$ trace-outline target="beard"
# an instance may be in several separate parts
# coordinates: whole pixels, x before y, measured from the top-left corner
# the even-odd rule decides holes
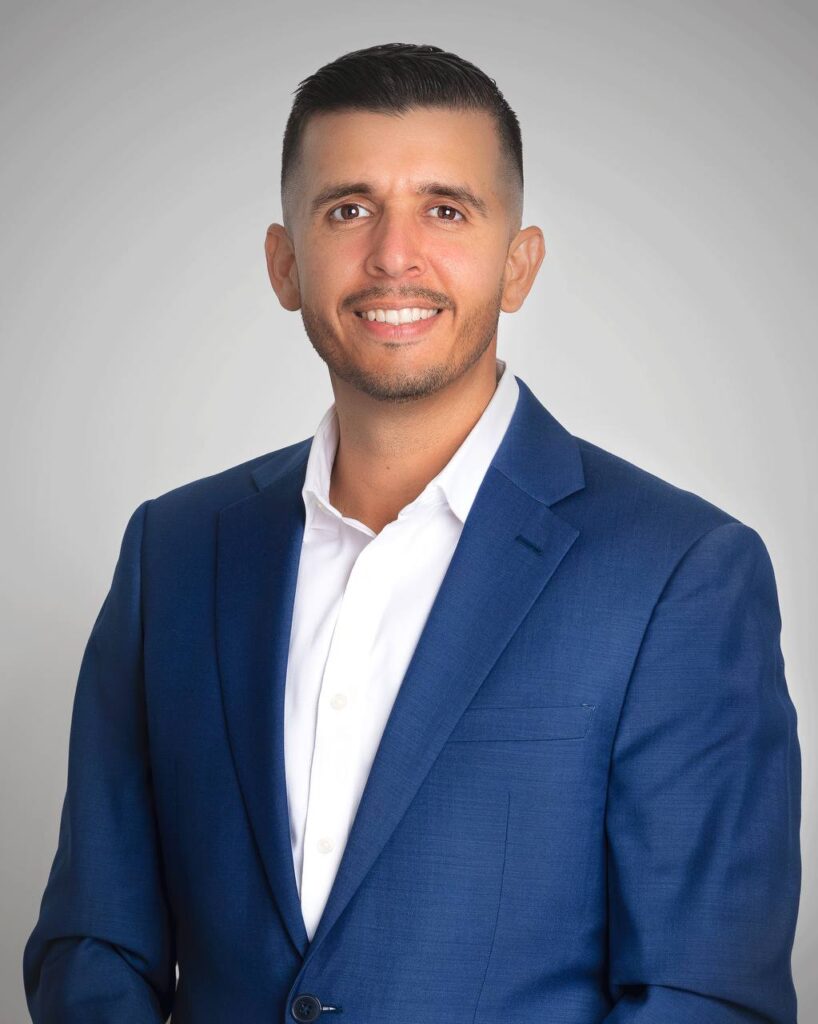
[[[301,308],[302,322],[312,346],[334,375],[367,395],[378,400],[404,402],[425,397],[445,387],[465,374],[482,356],[496,336],[499,319],[504,283],[502,279],[495,295],[481,306],[468,314],[457,330],[456,342],[448,359],[415,369],[373,370],[355,361],[354,354],[341,341],[329,321],[305,302]]]

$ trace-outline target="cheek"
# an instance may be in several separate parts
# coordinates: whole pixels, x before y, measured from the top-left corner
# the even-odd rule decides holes
[[[491,254],[472,246],[461,246],[449,247],[437,254],[435,262],[430,268],[436,270],[444,289],[451,288],[453,297],[457,301],[458,297],[464,301],[483,302],[489,293],[493,294],[497,289],[503,266],[497,265]]]
[[[339,251],[337,247],[317,245],[310,250],[309,255],[299,261],[299,274],[301,282],[302,294],[307,293],[313,306],[332,307],[339,299],[354,288],[356,281],[360,287],[360,274],[355,275],[358,264],[353,263],[349,255]]]

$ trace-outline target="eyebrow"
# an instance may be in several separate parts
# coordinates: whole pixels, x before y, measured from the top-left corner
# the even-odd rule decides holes
[[[452,199],[464,205],[470,206],[482,216],[487,217],[489,212],[487,203],[466,186],[431,181],[418,184],[415,189],[415,194],[432,196]],[[310,214],[314,215],[329,204],[352,194],[363,195],[371,197],[377,193],[370,183],[362,182],[346,182],[329,185],[320,191],[313,199],[310,205]]]

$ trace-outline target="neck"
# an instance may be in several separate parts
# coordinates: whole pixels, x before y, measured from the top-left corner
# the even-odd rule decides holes
[[[374,399],[335,377],[332,381],[339,427],[339,441],[331,475],[329,500],[345,516],[357,519],[377,533],[397,516],[401,509],[416,498],[449,461],[475,425],[493,396],[499,378],[494,344],[469,371],[441,390],[412,402],[391,402]]]

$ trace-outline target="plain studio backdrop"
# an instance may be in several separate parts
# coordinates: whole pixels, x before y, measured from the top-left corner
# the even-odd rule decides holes
[[[147,497],[309,436],[332,399],[327,370],[306,338],[300,316],[280,308],[267,280],[262,244],[268,223],[281,220],[278,186],[282,133],[299,80],[346,51],[388,41],[433,43],[470,59],[495,79],[522,123],[526,180],[524,223],[542,227],[548,252],[524,308],[500,319],[498,353],[569,430],[720,506],[760,532],[772,557],[779,589],[787,680],[799,717],[803,764],[803,889],[793,966],[803,1024],[818,1021],[815,696],[816,404],[816,60],[818,8],[813,2],[730,0],[481,4],[419,0],[397,12],[376,4],[183,3],[175,0],[107,3],[3,2],[0,29],[0,203],[3,536],[0,749],[2,901],[0,908],[0,1020],[5,1024],[27,1021],[20,963],[56,847],[74,689],[85,642],[109,585],[127,517]]]

